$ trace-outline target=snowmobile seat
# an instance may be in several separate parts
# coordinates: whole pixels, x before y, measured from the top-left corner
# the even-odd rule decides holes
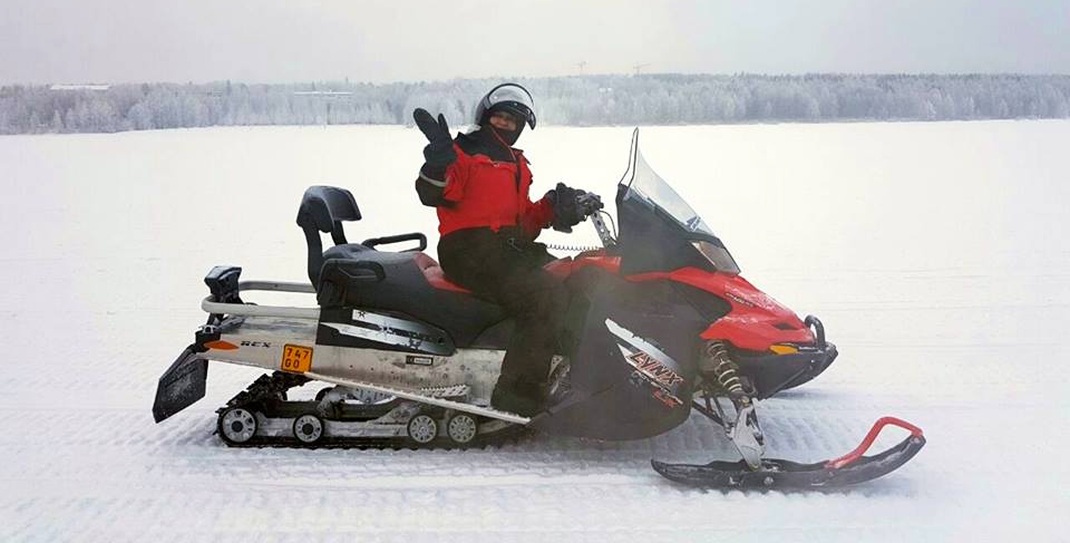
[[[355,253],[344,258],[329,258],[323,264],[317,295],[318,304],[326,310],[357,308],[398,313],[438,326],[447,331],[458,347],[467,347],[486,330],[506,318],[501,306],[474,296],[466,290],[446,281],[436,261],[422,252],[392,252],[367,250]]]
[[[308,262],[307,271],[312,285],[318,289],[321,270],[324,262],[328,258],[352,258],[370,249],[366,246],[348,242],[342,225],[343,221],[356,221],[361,219],[360,211],[351,192],[345,189],[328,186],[312,186],[305,191],[299,209],[296,221],[305,234],[308,251]],[[331,255],[324,255],[320,232],[330,234],[335,245],[329,249]]]
[[[378,246],[407,241],[418,241],[418,246],[410,251],[421,251],[427,248],[427,239],[423,233],[413,233],[367,239],[360,243],[348,243],[342,222],[361,220],[361,214],[352,193],[345,189],[328,186],[313,186],[308,188],[303,196],[298,212],[297,223],[303,230],[308,247],[308,275],[313,286],[318,289],[320,276],[324,262],[331,259],[357,260],[362,253],[373,250]],[[324,252],[320,234],[329,233],[335,245]]]

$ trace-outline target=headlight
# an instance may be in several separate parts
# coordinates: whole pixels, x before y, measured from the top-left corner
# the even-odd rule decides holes
[[[738,266],[728,251],[723,247],[707,241],[692,241],[692,245],[712,264],[717,271],[733,274],[741,273]]]

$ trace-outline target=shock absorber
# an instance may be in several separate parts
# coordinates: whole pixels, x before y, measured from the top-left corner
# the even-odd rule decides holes
[[[705,375],[711,376],[716,383],[732,398],[746,400],[747,396],[745,392],[740,378],[738,365],[730,357],[726,345],[720,341],[711,341],[706,344],[705,353],[706,357],[702,366],[702,370]]]

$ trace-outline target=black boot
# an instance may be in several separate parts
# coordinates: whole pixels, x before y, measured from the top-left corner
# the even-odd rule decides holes
[[[546,383],[533,383],[528,381],[516,380],[503,377],[498,382],[493,392],[491,402],[493,408],[504,411],[530,417],[542,411],[545,407],[548,387]]]

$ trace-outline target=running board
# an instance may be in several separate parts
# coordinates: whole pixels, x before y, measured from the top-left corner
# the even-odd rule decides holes
[[[415,391],[389,387],[351,379],[322,374],[310,371],[302,374],[308,378],[343,386],[377,392],[417,402],[482,416],[516,424],[527,425],[532,419],[512,413],[501,411],[488,407],[482,407],[443,398],[444,394],[439,393],[427,395]]]

